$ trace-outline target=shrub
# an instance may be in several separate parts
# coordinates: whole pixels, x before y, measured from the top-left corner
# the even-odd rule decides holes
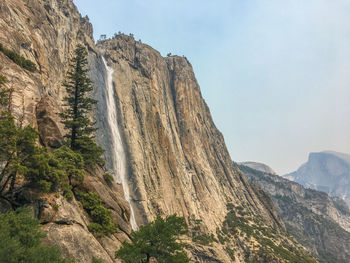
[[[88,227],[90,232],[94,233],[96,236],[100,237],[112,234],[116,232],[117,224],[112,221],[111,215],[112,211],[108,209],[103,206],[101,198],[99,197],[97,193],[89,192],[87,193],[79,194],[78,199],[82,204],[84,208],[90,216],[93,222]]]
[[[34,72],[36,71],[36,67],[34,63],[15,52],[6,48],[0,43],[0,51],[4,54],[15,63],[21,67],[29,71]]]
[[[103,176],[104,179],[106,183],[110,186],[111,186],[113,181],[114,181],[114,177],[110,174],[109,173],[105,173]]]
[[[40,226],[39,220],[32,218],[30,209],[26,208],[19,208],[16,212],[12,212],[5,214],[0,214],[0,262],[13,263],[21,262],[26,263],[60,263],[69,262],[61,258],[60,248],[42,245],[40,241],[45,236],[42,232],[39,226]]]

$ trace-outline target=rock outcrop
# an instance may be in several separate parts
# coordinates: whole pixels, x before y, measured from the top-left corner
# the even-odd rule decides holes
[[[278,214],[284,222],[289,232],[315,256],[322,262],[332,262],[347,263],[350,257],[350,210],[346,203],[342,200],[336,197],[331,197],[325,193],[318,191],[304,188],[302,185],[288,180],[276,175],[262,172],[243,165],[239,165],[240,169],[244,172],[250,182],[258,185],[270,195],[277,210]]]
[[[326,152],[310,153],[308,161],[304,164],[296,171],[283,176],[286,178],[292,180],[308,188],[309,188],[325,192],[332,196],[337,196],[343,199],[350,205],[350,155],[331,151],[324,151]]]

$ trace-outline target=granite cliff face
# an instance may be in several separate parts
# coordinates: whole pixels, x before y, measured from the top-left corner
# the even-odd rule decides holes
[[[48,235],[46,242],[60,246],[65,256],[73,257],[82,262],[90,262],[93,257],[100,258],[107,262],[115,262],[114,253],[120,246],[121,242],[128,239],[134,217],[137,225],[148,223],[158,215],[164,216],[176,213],[185,217],[189,224],[198,219],[202,220],[201,231],[208,236],[212,234],[214,241],[206,245],[194,243],[189,237],[187,241],[190,245],[189,252],[195,262],[242,262],[264,245],[258,242],[256,232],[252,237],[238,230],[229,235],[224,233],[234,220],[248,220],[243,224],[249,231],[255,227],[255,221],[261,231],[268,229],[276,233],[271,237],[274,247],[292,248],[294,255],[304,254],[303,248],[286,235],[283,224],[276,214],[271,201],[261,189],[250,186],[245,177],[232,163],[221,134],[214,125],[209,110],[202,97],[191,66],[186,58],[174,56],[164,58],[154,49],[123,34],[95,45],[92,36],[92,27],[87,18],[82,18],[71,0],[8,0],[0,2],[0,43],[36,63],[38,71],[34,73],[23,70],[0,52],[0,71],[8,80],[6,85],[13,88],[11,108],[19,126],[32,125],[39,129],[41,145],[51,148],[59,147],[64,131],[57,115],[62,109],[62,102],[65,92],[61,85],[70,59],[76,46],[81,43],[88,47],[90,75],[95,87],[94,96],[99,102],[93,116],[99,129],[97,135],[98,143],[105,148],[106,169],[114,173],[117,182],[110,186],[104,182],[102,168],[93,173],[87,171],[84,183],[76,187],[98,193],[106,206],[112,210],[113,217],[119,227],[117,233],[109,237],[95,238],[88,230],[89,217],[75,199],[69,202],[59,196],[53,195],[42,196],[26,191],[17,194],[22,197],[22,202],[33,206]],[[276,252],[269,262],[289,262]],[[116,115],[109,114],[113,104]],[[224,239],[220,242],[215,239],[220,235]],[[236,207],[241,214],[233,214]],[[116,134],[121,138],[114,141]]]
[[[250,182],[258,185],[270,195],[276,208],[278,214],[285,224],[289,232],[315,256],[322,262],[332,262],[347,263],[350,257],[350,210],[346,203],[342,200],[336,197],[331,197],[323,192],[305,188],[301,185],[283,178],[279,176],[255,170],[243,165],[239,165],[240,169],[244,172]]]
[[[137,223],[142,224],[154,219],[158,214],[165,215],[177,212],[187,217],[203,218],[205,224],[213,231],[224,218],[226,210],[226,203],[230,201],[248,204],[253,210],[262,212],[268,220],[268,212],[258,200],[240,172],[231,163],[222,135],[215,127],[208,108],[201,96],[199,87],[190,64],[185,58],[175,56],[164,58],[156,51],[148,46],[136,41],[130,36],[122,35],[105,42],[99,46],[114,70],[113,78],[117,107],[120,113],[120,125],[125,141],[125,146],[128,152],[129,174],[129,179],[133,204],[137,213]]]
[[[250,213],[260,216],[265,225],[283,233],[284,226],[274,211],[273,205],[261,190],[250,186],[241,172],[232,164],[222,135],[214,125],[208,107],[203,99],[191,65],[186,58],[176,56],[162,57],[159,52],[127,35],[117,35],[112,39],[101,42],[97,46],[107,62],[109,67],[113,69],[113,81],[116,106],[118,110],[118,123],[123,139],[128,167],[128,186],[130,194],[130,202],[138,225],[150,222],[158,215],[168,215],[176,213],[185,217],[189,224],[194,220],[202,219],[202,231],[207,234],[216,236],[228,213],[227,203],[237,207],[242,207]],[[246,253],[243,248],[251,241],[237,239],[234,245],[236,250],[231,257],[223,245],[216,241],[208,247],[193,245],[191,252],[196,262],[222,262],[243,261]],[[109,136],[105,136],[106,124],[106,103],[101,103],[97,110],[97,122],[99,127],[99,143],[105,147],[107,156],[113,155],[108,146],[112,144]],[[107,97],[105,89],[99,89],[94,96],[101,101]],[[109,159],[107,166],[110,170],[113,166]]]
[[[301,184],[305,187],[325,192],[332,196],[337,196],[343,199],[350,205],[350,155],[343,153],[329,151],[314,153],[310,153],[308,161],[304,164],[296,171],[283,176],[288,179],[289,179]]]
[[[49,0],[45,1],[31,0],[8,0],[0,2],[0,41],[4,46],[13,50],[36,64],[39,72],[31,73],[22,69],[0,52],[0,69],[3,75],[7,77],[9,85],[15,89],[14,93],[12,97],[12,110],[17,120],[23,122],[23,125],[36,125],[44,115],[37,112],[38,103],[41,102],[40,111],[41,113],[45,107],[52,107],[47,111],[53,113],[59,109],[61,105],[62,98],[65,92],[61,85],[68,65],[69,60],[78,42],[84,42],[92,52],[94,45],[92,34],[92,27],[87,18],[82,18],[71,0]],[[54,118],[53,122],[59,125],[56,115],[52,114],[46,118]]]

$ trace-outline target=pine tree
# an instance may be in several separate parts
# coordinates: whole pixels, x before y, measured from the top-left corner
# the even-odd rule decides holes
[[[6,79],[1,73],[0,75],[0,104],[2,108],[6,107],[8,105],[9,95],[9,89],[4,88],[3,86],[6,81]]]
[[[155,258],[160,263],[186,263],[190,262],[189,259],[184,251],[185,244],[177,241],[180,236],[187,233],[187,226],[184,218],[178,217],[175,215],[166,217],[166,219],[159,217],[153,222],[148,225],[140,227],[139,231],[131,233],[131,243],[125,242],[123,243],[123,247],[116,252],[116,258],[120,258],[126,263],[132,263],[136,262],[145,263],[151,262],[151,258]]]
[[[29,208],[20,208],[15,211],[4,214],[0,214],[0,262],[12,263],[16,263],[20,262],[25,263],[62,263],[75,262],[73,261],[66,260],[62,257],[60,248],[43,245],[40,240],[45,236],[40,228],[40,222],[31,216],[31,212]]]
[[[4,87],[5,79],[0,73],[0,139],[0,156],[0,196],[8,200],[13,202],[16,183],[20,177],[30,186],[43,192],[55,192],[62,189],[64,195],[68,198],[72,198],[71,183],[72,180],[80,184],[83,180],[83,167],[84,163],[81,155],[65,146],[59,148],[52,153],[47,152],[46,148],[42,148],[37,145],[38,133],[35,129],[29,126],[22,128],[16,127],[15,121],[8,108],[9,99],[11,90]]]
[[[87,52],[85,47],[79,44],[75,51],[75,55],[71,61],[69,69],[67,73],[67,78],[63,85],[66,89],[68,95],[64,98],[66,109],[60,116],[65,127],[69,131],[66,135],[67,143],[71,148],[73,150],[81,153],[84,159],[86,166],[92,167],[96,164],[103,165],[103,159],[100,157],[103,151],[94,141],[94,133],[96,130],[94,127],[94,123],[89,119],[89,115],[97,101],[89,97],[89,94],[93,89],[92,83],[88,76],[87,62]]]

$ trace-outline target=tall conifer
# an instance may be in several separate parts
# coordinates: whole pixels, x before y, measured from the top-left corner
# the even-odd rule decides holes
[[[69,69],[67,73],[66,80],[63,84],[67,91],[67,95],[64,99],[66,108],[64,112],[60,114],[63,123],[68,132],[65,136],[67,140],[66,142],[71,148],[73,150],[81,153],[84,159],[86,165],[92,167],[96,164],[103,165],[103,159],[100,157],[103,152],[102,148],[97,145],[94,141],[94,133],[96,130],[94,127],[94,123],[90,120],[89,115],[97,101],[88,96],[93,89],[92,83],[88,76],[87,62],[87,51],[85,47],[79,44],[75,51],[75,55],[71,61]]]

